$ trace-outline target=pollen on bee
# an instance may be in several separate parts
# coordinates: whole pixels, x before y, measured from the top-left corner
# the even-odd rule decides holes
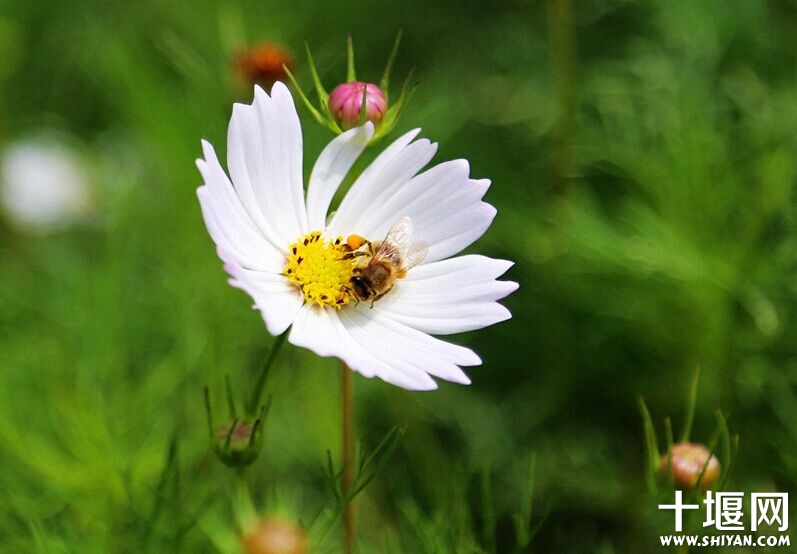
[[[352,234],[347,237],[346,242],[347,246],[352,250],[356,250],[360,248],[364,244],[368,241],[364,238],[356,234]]]

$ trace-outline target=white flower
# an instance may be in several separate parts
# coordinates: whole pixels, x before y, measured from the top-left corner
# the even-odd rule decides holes
[[[85,218],[90,210],[91,203],[88,174],[78,155],[55,137],[43,135],[35,138],[13,143],[2,153],[0,184],[0,196],[4,210],[12,221],[20,227],[33,231],[48,231],[67,226]]]
[[[301,129],[290,92],[278,81],[269,96],[257,86],[253,105],[235,104],[228,131],[228,165],[231,181],[222,169],[212,146],[203,140],[204,158],[196,161],[205,183],[198,191],[204,219],[233,285],[251,294],[271,334],[278,335],[290,328],[289,341],[323,356],[335,356],[366,377],[377,377],[406,389],[422,390],[437,388],[432,376],[466,385],[470,382],[460,366],[478,366],[482,360],[471,350],[430,336],[475,330],[512,317],[508,310],[496,302],[518,288],[516,283],[497,280],[513,263],[472,254],[451,258],[483,234],[496,214],[495,208],[481,201],[490,181],[469,179],[469,165],[464,159],[446,162],[419,173],[436,152],[436,146],[425,139],[413,141],[419,130],[409,132],[392,143],[360,174],[327,222],[327,215],[335,192],[374,132],[370,123],[341,134],[322,151],[311,172],[306,198],[303,185]],[[374,242],[383,240],[390,227],[402,218],[409,218],[414,226],[412,242],[428,246],[428,255],[377,302],[357,301],[348,285],[354,267],[368,262],[368,256],[345,260],[347,238],[354,234]]]

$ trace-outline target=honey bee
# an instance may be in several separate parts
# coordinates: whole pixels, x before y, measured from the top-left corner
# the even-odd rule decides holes
[[[371,307],[394,287],[395,280],[404,278],[409,270],[422,261],[428,251],[425,245],[417,244],[413,245],[411,240],[413,228],[411,219],[406,216],[401,218],[392,225],[383,241],[379,242],[371,242],[356,235],[349,236],[346,243],[352,252],[348,256],[369,256],[367,263],[355,268],[349,283],[350,288],[357,301],[371,301]]]

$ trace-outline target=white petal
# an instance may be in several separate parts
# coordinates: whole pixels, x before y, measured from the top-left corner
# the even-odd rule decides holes
[[[306,211],[304,204],[302,178],[302,138],[300,125],[290,93],[282,83],[278,82],[273,86],[271,98],[259,87],[255,86],[255,98],[252,105],[235,104],[228,132],[228,164],[231,177],[243,205],[257,225],[286,245],[307,233]]]
[[[441,215],[439,219],[419,219],[414,240],[427,244],[429,248],[429,252],[423,263],[428,263],[447,258],[460,252],[481,236],[489,227],[496,214],[496,209],[487,203],[482,202],[457,212],[449,212],[448,217]]]
[[[227,252],[230,258],[243,267],[265,271],[278,272],[283,264],[284,257],[280,254],[274,237],[268,237],[255,223],[243,207],[230,182],[220,165],[212,146],[208,142],[202,141],[205,158],[197,160],[197,165],[206,184],[197,190],[203,215],[210,234],[216,244]]]
[[[369,378],[377,375],[385,381],[409,390],[427,390],[436,388],[436,384],[425,372],[416,370],[405,372],[393,368],[380,358],[375,356],[355,340],[340,320],[340,315],[337,311],[314,308],[306,305],[298,314],[289,335],[289,341],[296,346],[307,348],[320,356],[334,356],[340,358],[350,368]]]
[[[354,163],[373,136],[374,128],[372,122],[367,122],[364,126],[358,127],[345,132],[333,140],[321,153],[312,170],[307,191],[307,204],[308,222],[310,230],[319,230],[325,228],[327,214],[332,198]]]
[[[449,334],[479,329],[510,318],[510,312],[496,301],[506,296],[519,287],[515,282],[494,280],[512,266],[511,262],[474,255],[469,255],[418,266],[410,271],[406,279],[398,281],[389,294],[375,304],[374,308],[389,318],[424,332],[434,334]]]
[[[340,316],[342,322],[355,341],[374,356],[383,361],[396,371],[409,375],[424,373],[450,381],[466,384],[471,383],[459,366],[479,365],[481,361],[478,356],[469,349],[446,342],[414,329],[386,317],[377,310],[370,309],[365,302],[354,308],[341,311]],[[383,375],[377,372],[377,376],[390,382],[394,375]]]
[[[248,270],[239,266],[221,247],[218,251],[220,257],[225,261],[224,268],[231,275],[230,284],[247,292],[253,299],[256,307],[261,313],[269,333],[276,336],[284,332],[293,322],[303,303],[303,297],[300,291],[286,280],[284,276],[278,274]]]
[[[355,233],[373,239],[377,230],[384,233],[390,225],[404,214],[399,214],[382,229],[382,225],[374,226],[368,217],[369,211],[374,209],[389,201],[390,197],[398,191],[419,171],[429,162],[436,152],[437,146],[424,139],[409,143],[420,130],[414,130],[400,137],[378,156],[354,183],[339,207],[329,226],[329,234],[334,235],[345,235]]]
[[[489,180],[473,180],[469,178],[469,166],[466,160],[454,160],[437,165],[396,188],[391,195],[379,203],[363,210],[363,216],[358,223],[366,230],[358,233],[369,238],[381,238],[391,224],[400,217],[409,216],[415,228],[413,242],[426,244],[429,250],[424,263],[444,259],[461,251],[484,233],[491,223],[496,213],[495,208],[481,200],[489,186]]]

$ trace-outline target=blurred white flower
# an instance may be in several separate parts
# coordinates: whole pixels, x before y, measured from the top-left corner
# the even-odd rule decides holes
[[[250,293],[271,334],[278,335],[290,328],[289,341],[321,355],[338,357],[354,370],[408,389],[433,389],[437,386],[432,377],[465,384],[471,382],[460,367],[478,365],[482,360],[471,350],[430,336],[478,329],[512,317],[508,310],[496,302],[518,288],[516,283],[497,280],[513,263],[477,255],[452,257],[485,233],[497,210],[482,200],[490,181],[469,179],[469,165],[464,159],[446,162],[419,173],[436,152],[436,146],[425,139],[413,141],[419,130],[409,132],[388,146],[356,180],[333,215],[327,217],[332,199],[353,164],[374,134],[372,123],[342,133],[323,150],[312,171],[305,196],[302,173],[302,134],[293,101],[285,85],[277,82],[270,96],[256,86],[253,105],[235,104],[228,132],[227,158],[231,181],[222,169],[212,146],[203,140],[204,159],[196,161],[205,183],[197,190],[205,221],[233,285]],[[381,253],[394,272],[386,282],[378,282],[383,275],[376,275],[363,287],[364,268]],[[378,249],[390,228],[395,246],[389,253]],[[347,256],[354,247],[363,255]]]
[[[85,217],[91,207],[91,197],[88,173],[82,161],[74,151],[54,137],[44,135],[12,143],[3,151],[0,160],[0,197],[3,209],[11,222],[23,229],[34,231],[50,231],[71,225]]]

